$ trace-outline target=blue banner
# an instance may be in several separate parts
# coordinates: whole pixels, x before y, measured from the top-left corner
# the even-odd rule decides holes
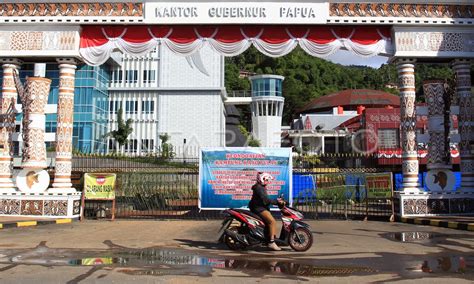
[[[219,209],[247,207],[252,195],[251,187],[256,183],[256,177],[258,172],[268,172],[275,178],[267,187],[267,192],[270,198],[275,199],[282,193],[285,200],[292,202],[291,189],[292,169],[291,148],[267,148],[235,147],[231,148],[228,147],[224,148],[201,148],[199,176],[200,174],[199,197],[199,209]]]

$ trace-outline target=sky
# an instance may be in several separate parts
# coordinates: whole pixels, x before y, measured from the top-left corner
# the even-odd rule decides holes
[[[334,54],[326,58],[325,59],[330,61],[334,63],[345,65],[364,65],[369,66],[375,68],[379,68],[382,64],[387,63],[388,57],[378,56],[371,57],[367,58],[358,56],[348,51],[344,50],[339,50]]]

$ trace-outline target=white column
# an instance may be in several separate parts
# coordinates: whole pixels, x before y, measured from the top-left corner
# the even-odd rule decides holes
[[[321,154],[325,154],[325,136],[321,136]]]
[[[474,133],[473,135],[474,128],[473,101],[471,89],[472,84],[471,83],[470,68],[471,64],[469,60],[465,59],[456,59],[453,64],[453,68],[456,73],[456,93],[458,97],[459,105],[459,124],[458,128],[461,136],[460,149],[461,163],[460,167],[461,173],[461,190],[464,192],[474,192],[474,155],[471,143],[474,139]]]
[[[400,96],[401,129],[402,147],[402,164],[403,182],[402,187],[405,192],[419,192],[419,188],[420,186],[418,181],[419,165],[417,153],[416,128],[415,95],[415,85],[414,60],[406,59],[402,59],[397,62]]]
[[[56,142],[56,157],[54,182],[48,192],[61,193],[67,193],[76,192],[71,183],[72,157],[73,114],[74,106],[74,94],[76,62],[74,59],[66,58],[61,58],[57,60],[59,64],[59,93],[57,107],[57,119]]]

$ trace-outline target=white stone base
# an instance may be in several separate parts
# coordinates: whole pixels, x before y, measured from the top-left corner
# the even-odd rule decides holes
[[[419,194],[424,192],[423,188],[411,187],[409,188],[404,188],[404,193],[407,194]]]
[[[466,215],[470,215],[474,214],[474,192],[455,192],[451,193],[435,192],[422,192],[418,193],[402,192],[395,192],[394,200],[395,204],[395,211],[396,215],[404,217],[440,216]]]
[[[0,194],[8,194],[19,193],[20,191],[14,186],[10,187],[0,187]]]
[[[81,196],[80,192],[60,194],[48,193],[5,193],[0,194],[0,216],[18,216],[25,217],[58,218],[79,218],[80,212]]]
[[[18,192],[18,190],[13,179],[11,178],[0,178],[0,194],[5,193],[13,193]]]
[[[76,189],[72,187],[72,185],[71,183],[69,187],[53,187],[47,189],[46,193],[63,194],[80,193]],[[54,184],[52,185],[54,186]]]

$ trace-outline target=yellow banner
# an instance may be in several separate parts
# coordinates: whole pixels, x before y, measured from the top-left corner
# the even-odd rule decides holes
[[[115,199],[115,188],[116,174],[109,174],[111,173],[104,174],[90,173],[86,173],[84,176],[85,199]]]

